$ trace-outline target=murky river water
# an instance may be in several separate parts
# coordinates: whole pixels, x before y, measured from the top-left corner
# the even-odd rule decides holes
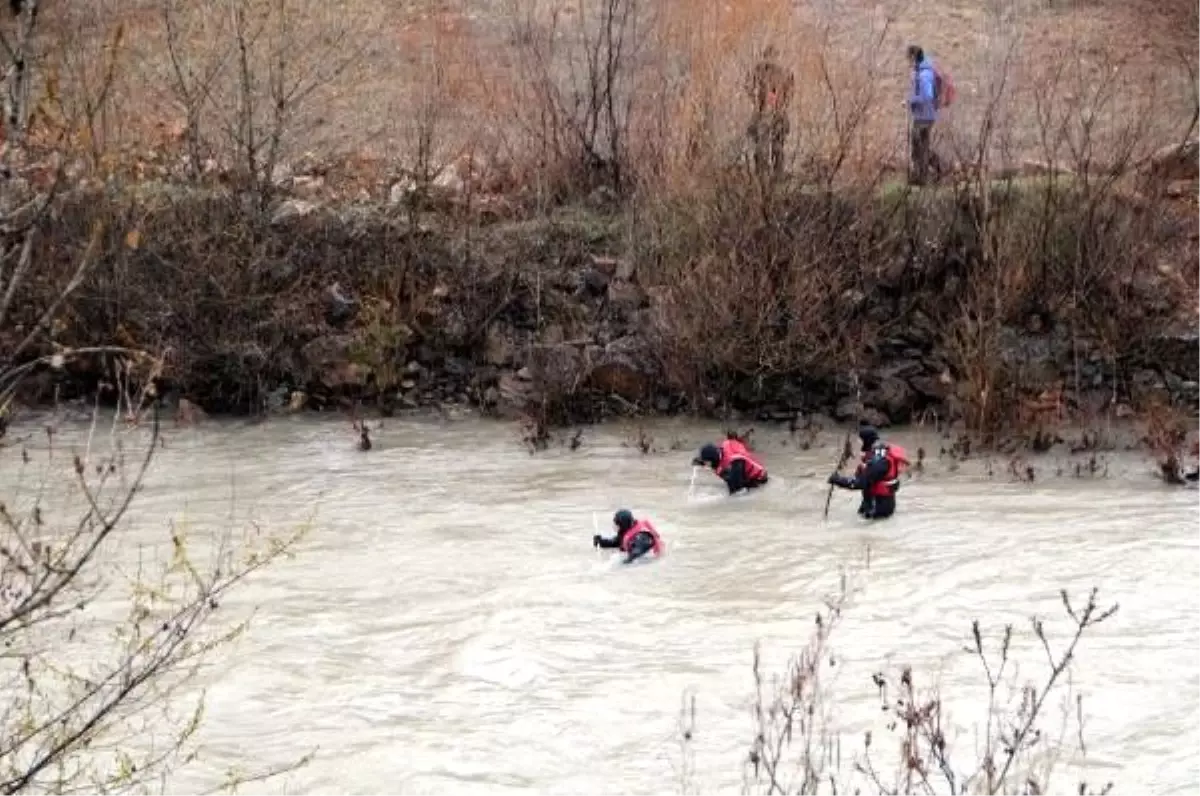
[[[1057,590],[1067,587],[1081,602],[1093,584],[1121,611],[1083,640],[1073,687],[1085,697],[1087,754],[1084,776],[1126,792],[1185,793],[1200,790],[1200,571],[1196,492],[1162,486],[1140,456],[1108,457],[1108,478],[1054,477],[1048,460],[1035,484],[1015,483],[1001,464],[991,478],[975,463],[952,472],[938,459],[903,487],[898,516],[870,527],[855,518],[856,495],[838,491],[827,522],[822,521],[827,476],[842,438],[831,430],[803,453],[781,432],[755,434],[774,481],[750,499],[689,499],[690,456],[718,427],[662,423],[649,428],[663,453],[642,456],[621,428],[588,431],[579,451],[524,452],[513,427],[476,421],[386,421],[370,453],[357,452],[347,422],[291,418],[260,425],[214,424],[168,433],[133,519],[132,537],[162,543],[167,520],[186,521],[194,533],[254,520],[277,530],[314,521],[296,556],[256,575],[231,598],[231,611],[258,606],[251,631],[205,675],[209,688],[202,757],[170,783],[176,792],[210,788],[229,769],[283,763],[315,748],[311,764],[255,790],[334,793],[585,792],[656,793],[680,789],[677,723],[683,694],[694,694],[699,718],[692,744],[691,788],[737,793],[750,740],[753,645],[775,669],[808,639],[814,613],[845,571],[858,590],[831,644],[840,662],[831,685],[847,778],[863,729],[879,725],[879,702],[870,673],[911,663],[926,684],[938,677],[966,760],[984,719],[979,663],[961,652],[976,616],[994,633],[1008,620],[1016,623],[1021,680],[1041,680],[1044,659],[1032,645],[1027,616],[1038,612],[1058,639],[1067,631]],[[670,547],[665,559],[619,570],[590,546],[594,511],[605,534],[612,511],[623,506],[653,519]],[[6,490],[16,477],[11,448],[0,471]],[[701,474],[696,494],[719,496],[714,477]],[[901,435],[910,452],[944,442]],[[1060,722],[1057,696],[1047,730]]]

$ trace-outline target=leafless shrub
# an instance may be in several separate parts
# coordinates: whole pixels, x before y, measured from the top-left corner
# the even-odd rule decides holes
[[[694,395],[730,395],[736,383],[766,384],[775,379],[802,376],[809,378],[830,377],[856,359],[878,328],[878,322],[862,313],[872,274],[887,258],[887,248],[895,235],[870,206],[857,206],[853,200],[797,192],[778,199],[778,209],[763,217],[752,194],[730,184],[713,205],[661,207],[662,215],[646,222],[655,226],[647,255],[660,264],[647,278],[655,284],[659,301],[659,325],[654,331],[675,383]]]
[[[580,1],[569,9],[556,2],[519,3],[511,12],[519,78],[517,106],[522,133],[533,145],[532,157],[538,181],[545,181],[539,193],[554,198],[604,185],[620,194],[631,184],[633,171],[627,138],[636,99],[632,72],[641,54],[646,10],[638,0],[602,0],[594,3]]]
[[[224,596],[250,574],[291,551],[301,534],[273,538],[256,531],[239,540],[231,532],[210,546],[211,562],[203,565],[182,529],[172,532],[173,554],[165,561],[148,554],[129,575],[127,594],[106,577],[106,561],[142,488],[160,440],[156,381],[163,369],[163,358],[122,344],[71,348],[57,341],[70,297],[94,271],[108,228],[91,222],[85,249],[61,270],[69,278],[59,281],[40,253],[57,181],[46,194],[0,216],[4,247],[0,252],[0,412],[7,428],[22,382],[39,373],[58,373],[89,358],[110,363],[109,388],[115,396],[111,452],[102,450],[97,413],[82,448],[64,453],[55,445],[57,427],[45,426],[47,458],[43,471],[5,483],[0,501],[0,639],[5,649],[0,668],[8,706],[0,725],[0,789],[6,793],[78,790],[136,790],[194,759],[194,737],[203,713],[199,701],[181,712],[182,691],[204,658],[245,631],[244,621],[210,630]],[[129,456],[119,426],[122,417],[136,427],[150,406],[151,421],[144,454]],[[127,616],[105,620],[87,612],[101,594],[128,608]],[[24,448],[19,469],[40,467]]]
[[[256,570],[289,553],[300,536],[264,537],[256,532],[241,540],[229,534],[210,550],[211,564],[205,567],[183,530],[172,532],[173,556],[160,562],[150,556],[131,574],[127,616],[104,621],[84,612],[98,596],[114,597],[120,587],[102,577],[104,555],[123,526],[149,469],[158,441],[158,421],[155,413],[145,454],[131,461],[119,441],[110,454],[98,449],[95,421],[85,449],[73,453],[69,480],[59,469],[52,427],[47,427],[48,459],[44,473],[35,474],[33,494],[13,493],[0,502],[0,591],[3,595],[0,628],[6,650],[2,667],[8,706],[0,732],[0,756],[5,772],[0,787],[5,793],[71,789],[136,790],[194,759],[195,734],[202,717],[202,701],[189,702],[183,691],[206,656],[236,639],[247,628],[244,621],[210,628],[227,592]],[[170,730],[163,735],[162,716]],[[129,742],[131,735],[147,742]]]
[[[3,50],[4,90],[4,123],[5,137],[17,143],[21,142],[26,131],[32,109],[31,104],[35,79],[35,61],[36,60],[39,0],[23,0],[14,7],[12,31],[0,30],[0,46]]]
[[[1046,673],[1040,681],[1016,687],[1006,675],[1016,664],[1010,656],[1014,627],[1005,626],[996,651],[988,651],[979,621],[972,622],[971,643],[963,651],[978,658],[987,682],[988,698],[979,748],[971,759],[954,746],[945,723],[946,706],[938,689],[920,689],[915,671],[906,666],[893,675],[882,671],[872,676],[899,753],[894,763],[882,763],[892,753],[868,731],[852,765],[842,763],[841,737],[831,729],[829,718],[837,710],[823,684],[827,670],[838,662],[830,637],[847,606],[845,578],[839,593],[817,617],[814,632],[800,653],[791,658],[785,676],[770,680],[760,669],[760,659],[756,649],[754,672],[757,687],[753,713],[755,732],[745,769],[746,792],[785,793],[851,792],[900,793],[1044,793],[1052,786],[1051,775],[1068,742],[1066,733],[1074,731],[1079,751],[1086,754],[1083,736],[1083,706],[1081,697],[1068,694],[1070,707],[1056,735],[1046,729],[1049,700],[1070,677],[1084,634],[1115,615],[1119,606],[1100,607],[1094,588],[1083,606],[1074,605],[1064,589],[1060,597],[1072,626],[1065,648],[1055,649],[1041,617],[1031,618],[1032,631],[1046,658]],[[1087,783],[1080,783],[1079,793],[1089,792]],[[1100,792],[1107,793],[1113,786],[1108,782]]]
[[[85,172],[100,175],[110,174],[118,167],[122,151],[134,143],[128,134],[130,123],[122,103],[132,55],[128,33],[122,21],[113,22],[114,4],[106,0],[91,3],[53,5],[37,14],[38,57],[32,61],[31,85],[33,92],[27,104],[28,124],[23,142],[39,150],[56,149],[67,158],[78,158],[70,167],[75,177]]]
[[[1165,483],[1178,485],[1185,483],[1183,465],[1185,448],[1189,434],[1194,425],[1186,413],[1177,408],[1170,407],[1161,401],[1150,402],[1143,414],[1146,426],[1143,442],[1155,458],[1157,466],[1157,474]]]
[[[297,3],[280,0],[230,0],[203,6],[171,0],[160,0],[160,12],[167,56],[167,85],[185,120],[183,136],[193,174],[199,175],[208,156],[224,159],[245,184],[266,197],[285,176],[276,171],[298,132],[295,124],[303,107],[353,65],[359,54],[359,42],[351,22],[355,15],[343,15],[323,1]]]
[[[844,575],[838,591],[815,616],[813,634],[801,652],[790,661],[786,672],[782,677],[772,678],[762,671],[759,648],[755,649],[753,669],[756,690],[753,711],[755,734],[742,775],[749,789],[769,793],[816,793],[837,772],[839,748],[830,726],[823,670],[836,665],[836,659],[830,650],[830,638],[840,621],[850,595]],[[792,772],[798,772],[798,782],[791,781]]]
[[[1073,606],[1065,589],[1061,593],[1062,604],[1074,627],[1064,650],[1053,651],[1042,620],[1035,615],[1031,620],[1033,632],[1045,653],[1048,670],[1041,683],[1024,685],[1011,695],[1003,678],[1009,665],[1013,626],[1006,625],[994,656],[988,655],[978,619],[972,623],[973,644],[964,650],[978,658],[988,681],[988,702],[984,733],[975,765],[963,773],[952,760],[953,751],[943,728],[943,702],[937,693],[921,694],[915,684],[912,669],[904,668],[897,682],[876,674],[885,710],[893,710],[894,725],[902,739],[894,789],[885,789],[869,754],[869,743],[859,767],[884,792],[934,792],[932,779],[940,778],[951,793],[959,793],[1046,792],[1065,735],[1051,736],[1042,730],[1048,698],[1062,679],[1069,677],[1079,643],[1088,630],[1114,616],[1119,606],[1102,607],[1096,601],[1097,591],[1093,587],[1083,608]],[[1075,704],[1079,722],[1076,727],[1082,747],[1082,697],[1076,697]],[[898,692],[894,699],[888,697],[889,688]],[[1080,792],[1087,792],[1086,784],[1080,783]],[[1016,710],[1010,709],[1015,695]]]

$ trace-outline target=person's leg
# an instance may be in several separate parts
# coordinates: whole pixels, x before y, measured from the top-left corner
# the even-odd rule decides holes
[[[766,154],[767,143],[763,128],[763,120],[760,114],[756,113],[753,118],[748,128],[748,135],[752,144],[753,162],[753,168],[756,175],[761,176],[766,168]]]
[[[908,181],[910,185],[917,183],[917,169],[919,144],[916,123],[910,120],[908,127],[909,161],[908,168]]]
[[[873,511],[873,499],[864,492],[861,499],[857,512],[861,516],[865,518],[871,518]]]
[[[785,146],[790,127],[789,119],[781,112],[777,112],[775,116],[772,128],[772,151],[771,155],[773,176],[777,179],[783,174]]]
[[[874,501],[870,519],[885,519],[891,517],[895,510],[895,497],[877,497]]]
[[[910,128],[911,161],[910,170],[910,179],[913,184],[920,185],[926,184],[927,178],[929,130],[928,125],[913,121]]]
[[[758,479],[746,482],[746,489],[755,489],[766,485],[769,480],[769,476],[765,474]]]
[[[926,129],[926,141],[925,145],[928,168],[932,170],[932,177],[934,182],[939,183],[943,174],[943,165],[941,160],[937,153],[934,138],[934,124],[930,123]]]

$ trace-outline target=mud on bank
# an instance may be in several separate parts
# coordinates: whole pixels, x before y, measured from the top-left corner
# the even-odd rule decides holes
[[[529,417],[544,425],[591,422],[616,414],[682,413],[782,420],[813,412],[896,425],[926,418],[988,432],[1037,425],[1040,417],[1096,413],[1163,401],[1195,409],[1199,377],[1195,306],[1195,213],[1175,214],[1139,197],[1095,193],[1067,181],[1019,180],[993,184],[988,195],[951,188],[920,192],[898,187],[835,195],[797,186],[765,197],[751,181],[731,179],[701,198],[616,205],[602,196],[546,214],[444,207],[420,212],[383,203],[322,204],[286,199],[269,209],[225,192],[142,185],[135,191],[67,194],[36,238],[38,277],[22,286],[5,333],[11,338],[28,330],[67,282],[93,231],[100,228],[98,263],[57,314],[49,340],[23,358],[89,345],[118,344],[167,354],[159,391],[221,414],[356,405],[383,413],[460,401],[499,415]],[[107,395],[112,363],[95,357],[68,359],[62,370],[43,369],[24,385],[24,403]]]

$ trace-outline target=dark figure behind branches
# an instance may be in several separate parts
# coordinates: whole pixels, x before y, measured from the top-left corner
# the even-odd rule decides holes
[[[748,89],[753,105],[753,113],[748,129],[748,134],[753,146],[755,172],[761,178],[769,176],[774,180],[781,176],[783,169],[784,148],[790,131],[788,112],[794,86],[794,73],[780,66],[776,47],[769,46],[764,49],[761,58],[750,74]]]

